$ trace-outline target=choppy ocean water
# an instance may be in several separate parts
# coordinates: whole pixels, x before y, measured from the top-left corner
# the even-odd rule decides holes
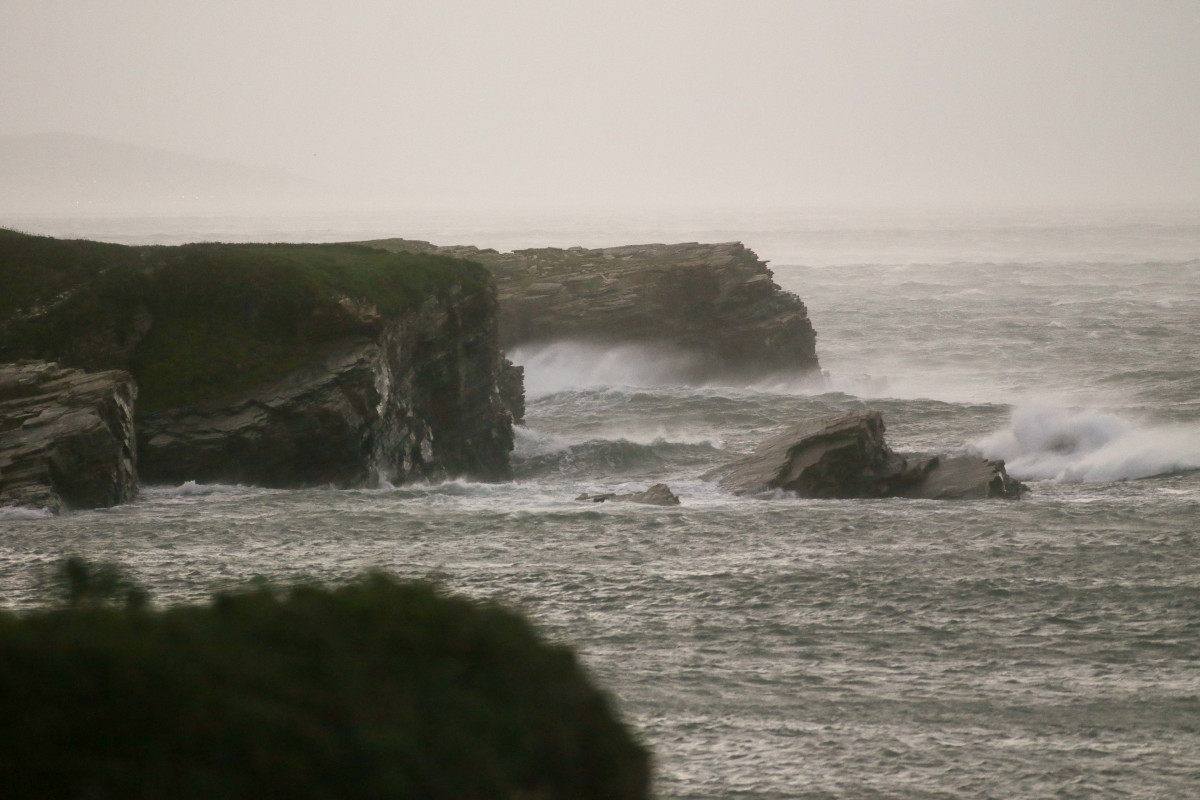
[[[0,603],[19,610],[36,603],[36,568],[70,553],[123,562],[164,603],[197,600],[260,575],[285,582],[307,577],[337,581],[370,566],[440,582],[454,592],[500,600],[527,612],[549,638],[572,644],[656,755],[657,793],[662,798],[1190,798],[1200,793],[1200,223],[1186,215],[869,219],[779,214],[749,217],[457,221],[453,218],[57,220],[0,220],[24,230],[132,242],[212,239],[325,241],[398,235],[499,247],[739,239],[770,260],[778,282],[808,303],[826,376],[817,382],[785,375],[750,386],[681,386],[672,382],[669,355],[646,348],[600,349],[577,342],[513,353],[528,373],[528,425],[518,431],[515,482],[495,486],[462,482],[367,491],[281,491],[191,484],[147,488],[133,505],[54,518],[18,512],[0,515]],[[799,417],[865,406],[880,409],[897,450],[972,450],[1002,458],[1034,491],[1019,502],[746,500],[724,496],[696,477]],[[576,504],[578,493],[642,488],[666,480],[684,501],[679,508]]]

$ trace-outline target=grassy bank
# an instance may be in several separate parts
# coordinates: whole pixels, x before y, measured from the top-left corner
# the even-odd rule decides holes
[[[140,387],[139,406],[145,410],[160,410],[209,400],[284,374],[305,362],[319,346],[342,337],[369,333],[373,323],[341,302],[347,297],[372,306],[384,316],[414,308],[427,298],[457,290],[469,293],[487,288],[491,279],[481,266],[464,260],[429,254],[388,252],[364,246],[339,244],[198,244],[179,246],[128,246],[36,236],[0,229],[0,280],[7,290],[0,295],[0,362],[37,357],[87,369],[122,368],[132,371]]]

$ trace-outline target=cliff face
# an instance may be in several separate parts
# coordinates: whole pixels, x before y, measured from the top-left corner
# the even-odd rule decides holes
[[[128,369],[140,390],[136,421],[141,475],[147,481],[229,481],[271,486],[350,485],[463,475],[486,481],[508,478],[514,409],[521,407],[521,374],[504,359],[498,345],[495,287],[489,274],[478,265],[447,257],[397,254],[344,245],[192,245],[181,247],[127,247],[55,240],[0,231],[0,277],[16,290],[0,300],[0,360],[51,358],[87,369]]]
[[[464,475],[481,480],[503,480],[511,477],[512,419],[497,390],[505,368],[495,344],[494,301],[487,293],[453,294],[448,298],[430,300],[415,311],[386,319],[373,337],[357,337],[333,343],[307,365],[252,390],[196,406],[139,415],[141,474],[149,482],[219,481],[283,487],[327,484],[362,485]]]
[[[133,403],[137,392],[130,374],[118,371],[87,373],[43,361],[0,367],[0,505],[16,505],[58,512],[68,508],[79,509],[106,507],[126,502],[136,497],[138,477],[134,461]]]
[[[429,243],[392,239],[367,243],[390,251],[435,253],[466,258],[481,263],[494,274],[499,290],[501,343],[506,349],[525,344],[569,340],[609,343],[664,344],[692,356],[692,379],[699,380],[718,378],[748,379],[780,372],[803,372],[819,369],[813,329],[802,300],[777,286],[767,265],[741,243],[645,245],[595,249],[534,249],[503,253],[471,247],[435,247]]]

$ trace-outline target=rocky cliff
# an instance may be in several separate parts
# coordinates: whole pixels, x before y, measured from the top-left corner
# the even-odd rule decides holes
[[[465,475],[484,481],[511,478],[512,417],[501,400],[497,385],[506,373],[495,346],[494,302],[487,292],[462,296],[452,291],[448,297],[430,300],[411,312],[381,320],[375,336],[348,338],[332,343],[301,367],[245,391],[200,404],[139,415],[140,462],[143,478],[149,482],[220,481],[284,487],[322,484],[361,485]]]
[[[31,362],[0,367],[0,506],[16,505],[53,511],[106,507],[129,501],[136,495],[138,478],[135,466],[133,412],[136,389],[130,374],[120,371],[89,373],[44,362]]]
[[[80,369],[128,369],[140,388],[136,422],[144,481],[234,481],[273,486],[360,485],[382,477],[397,483],[417,478],[465,475],[487,481],[508,478],[514,409],[521,408],[520,372],[504,359],[498,346],[496,293],[491,276],[479,265],[443,256],[393,253],[346,245],[190,245],[179,247],[134,247],[49,239],[0,230],[0,278],[10,290],[0,301],[0,361],[46,357]]]
[[[802,300],[777,286],[767,265],[740,243],[706,244],[655,244],[596,249],[531,249],[506,253],[472,247],[438,247],[426,242],[390,239],[364,243],[395,252],[434,253],[465,258],[481,263],[494,274],[499,290],[501,344],[506,348],[537,343],[570,340],[605,343],[637,343],[668,346],[690,357],[690,380],[750,379],[781,372],[795,373],[818,370],[815,335]]]

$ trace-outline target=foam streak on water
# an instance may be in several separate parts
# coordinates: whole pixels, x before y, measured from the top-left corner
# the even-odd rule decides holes
[[[439,581],[452,591],[504,601],[527,612],[548,637],[572,644],[656,754],[658,796],[665,798],[1187,798],[1200,783],[1200,375],[1194,358],[1200,350],[1200,231],[1194,224],[1022,225],[1008,220],[965,228],[912,219],[884,227],[771,217],[746,232],[713,224],[708,232],[558,231],[583,246],[652,240],[754,240],[761,235],[779,282],[805,299],[817,330],[824,377],[777,376],[750,386],[678,385],[679,353],[559,342],[517,352],[530,383],[528,425],[517,432],[514,482],[489,486],[466,481],[349,491],[280,491],[198,484],[150,488],[130,506],[57,517],[10,511],[0,515],[0,602],[23,609],[38,603],[37,570],[67,553],[123,562],[164,603],[195,601],[261,574],[277,581],[345,579],[370,566]],[[744,500],[724,495],[696,477],[798,419],[866,407],[880,409],[895,449],[973,451],[1004,459],[1034,490],[1020,502]],[[576,503],[580,492],[634,491],[662,479],[683,498],[680,508]],[[420,233],[392,228],[364,232],[351,238]]]

